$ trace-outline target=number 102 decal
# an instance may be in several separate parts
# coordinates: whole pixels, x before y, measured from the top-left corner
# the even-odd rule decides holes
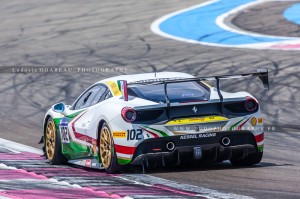
[[[143,130],[141,129],[130,129],[132,130],[127,130],[127,140],[139,140],[143,139],[143,135],[142,134]]]

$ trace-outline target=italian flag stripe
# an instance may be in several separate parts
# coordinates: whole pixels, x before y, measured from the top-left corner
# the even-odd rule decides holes
[[[168,134],[160,130],[149,127],[145,127],[147,128],[155,131],[159,133],[164,137],[168,137]]]
[[[229,130],[232,131],[238,124],[244,120],[243,118],[242,120],[241,120],[230,127]]]
[[[259,152],[263,152],[264,145],[260,145],[262,146],[257,146]]]
[[[155,137],[156,138],[160,137],[156,134],[146,129],[141,127],[143,130],[149,133]]]
[[[115,146],[116,152],[126,154],[134,154],[136,147],[124,146],[119,145],[115,144]]]
[[[117,160],[119,164],[129,164],[131,161],[131,159],[119,158],[118,156]]]
[[[262,133],[260,134],[255,136],[255,139],[257,143],[263,141],[264,139],[264,133]]]

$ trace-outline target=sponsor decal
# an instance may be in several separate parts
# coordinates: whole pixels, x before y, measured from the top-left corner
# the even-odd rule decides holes
[[[199,139],[204,138],[215,137],[216,135],[216,133],[204,133],[200,134],[192,134],[184,135],[180,136],[180,139]]]
[[[251,121],[252,126],[256,126],[257,122],[257,120],[254,116],[253,118],[252,116]]]
[[[102,164],[97,161],[99,160],[93,159],[80,159],[78,160],[70,160],[68,161],[69,163],[85,167],[100,169],[103,168]]]
[[[85,160],[85,166],[87,167],[91,167],[92,163],[93,162],[89,159]]]
[[[107,81],[106,83],[109,87],[112,92],[113,96],[121,96],[122,95],[121,91],[120,91],[118,86],[116,82],[112,81]]]
[[[227,121],[228,119],[228,118],[220,116],[210,116],[208,117],[189,118],[186,118],[173,120],[167,123],[167,125],[175,125],[186,124],[203,123],[210,122],[223,121]]]
[[[69,134],[68,129],[68,118],[62,118],[60,122],[59,126],[61,137],[61,139],[62,143],[67,144],[71,143],[70,142]]]
[[[69,162],[77,165],[84,166],[85,166],[85,160],[79,160],[77,161],[71,161]]]
[[[113,132],[113,137],[116,138],[126,138],[127,134],[126,132]]]
[[[93,145],[92,151],[93,149],[93,154],[96,155],[98,154],[98,149],[97,145]]]
[[[258,118],[258,124],[262,124],[263,123],[263,119],[262,118]]]

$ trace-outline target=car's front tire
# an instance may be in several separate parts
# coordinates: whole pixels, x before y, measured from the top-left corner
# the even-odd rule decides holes
[[[257,164],[261,161],[263,156],[263,152],[256,152],[256,153],[248,155],[248,156],[242,159],[231,159],[230,161],[233,166],[250,166],[256,164]]]
[[[60,136],[57,130],[53,119],[51,117],[49,118],[48,119],[46,124],[45,135],[45,153],[46,157],[49,161],[51,165],[58,165],[65,164],[67,163],[67,159],[65,157],[62,153],[61,146],[61,141]]]
[[[100,157],[102,164],[105,169],[107,173],[116,173],[120,171],[120,166],[117,161],[117,158],[113,140],[111,132],[107,124],[105,123],[104,123],[101,129],[99,137],[99,147]]]

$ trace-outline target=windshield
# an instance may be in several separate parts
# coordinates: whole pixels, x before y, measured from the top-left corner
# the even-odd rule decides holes
[[[185,82],[171,83],[167,84],[167,91],[170,102],[178,102],[180,103],[198,101],[205,101],[209,99],[210,95],[209,91],[202,85],[202,83],[194,81],[190,81],[192,82]],[[164,84],[158,84],[156,85],[139,85],[131,87],[128,88],[128,94],[131,96],[137,97],[156,102],[161,103],[166,103],[166,99],[164,91]]]

